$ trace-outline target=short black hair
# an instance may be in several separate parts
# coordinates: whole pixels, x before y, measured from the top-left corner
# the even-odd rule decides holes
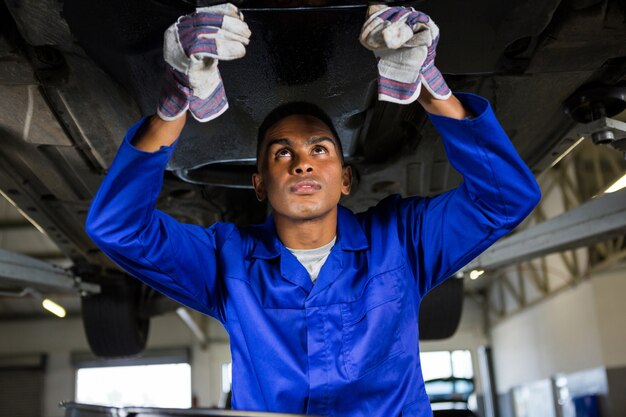
[[[256,155],[258,168],[261,146],[267,132],[271,127],[283,119],[290,116],[295,115],[313,116],[321,121],[328,126],[336,139],[335,143],[342,165],[344,164],[343,150],[340,138],[329,115],[322,109],[318,106],[312,103],[303,101],[293,101],[281,105],[275,108],[269,113],[266,116],[258,129]]]

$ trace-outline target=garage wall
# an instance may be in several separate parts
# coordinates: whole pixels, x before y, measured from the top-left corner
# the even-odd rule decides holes
[[[603,366],[612,368],[626,366],[626,304],[622,301],[626,290],[626,271],[623,267],[594,277],[508,319],[493,327],[491,334],[498,393],[504,394],[514,386],[547,378],[557,373],[570,373]]]
[[[585,282],[576,288],[561,293],[552,299],[538,305],[508,319],[492,329],[492,344],[496,379],[498,392],[504,393],[514,386],[547,378],[558,372],[572,372],[597,366],[602,363],[602,353],[593,298],[593,290],[590,282]]]
[[[71,354],[77,352],[85,352],[89,350],[80,318],[58,319],[51,318],[40,320],[25,320],[10,322],[0,322],[0,334],[4,335],[0,348],[0,356],[14,356],[18,354],[47,354],[47,363],[44,381],[43,417],[60,417],[64,415],[63,410],[58,408],[58,403],[62,400],[73,400],[75,390],[75,372],[71,363]],[[230,361],[230,351],[220,324],[211,319],[207,322],[209,335],[214,341],[205,348],[201,347],[191,333],[175,314],[169,314],[152,319],[148,349],[175,347],[190,347],[192,360],[192,388],[198,406],[204,407],[215,406],[219,402],[221,387],[221,364]]]
[[[593,281],[596,314],[599,320],[597,324],[602,342],[602,352],[604,364],[607,368],[626,367],[626,267],[623,269],[618,269],[607,272]]]

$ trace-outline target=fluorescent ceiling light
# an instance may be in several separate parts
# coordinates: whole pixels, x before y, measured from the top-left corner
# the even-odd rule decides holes
[[[470,273],[470,279],[475,280],[480,277],[480,276],[484,274],[485,271],[483,270],[472,270]]]
[[[47,310],[53,314],[63,319],[66,315],[66,311],[63,307],[51,300],[46,298],[42,302],[42,306]]]
[[[606,193],[610,193],[615,192],[626,187],[626,175],[624,175],[609,187],[605,192]]]
[[[40,301],[44,309],[61,318],[64,318],[66,315],[66,310],[61,306],[55,302],[47,298],[43,297],[42,293],[32,288],[25,288],[22,294],[30,294],[34,298]]]

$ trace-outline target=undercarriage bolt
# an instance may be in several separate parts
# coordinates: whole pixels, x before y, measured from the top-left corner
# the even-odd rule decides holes
[[[614,141],[615,139],[614,133],[610,130],[605,130],[607,131],[603,131],[597,132],[592,134],[592,140],[594,144],[599,145],[608,144]]]

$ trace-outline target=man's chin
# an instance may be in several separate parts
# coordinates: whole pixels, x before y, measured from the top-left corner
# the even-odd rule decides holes
[[[327,212],[320,210],[316,210],[312,209],[308,210],[300,210],[294,213],[292,213],[291,217],[293,220],[306,221],[311,221],[318,220],[326,216]]]
[[[321,220],[325,218],[333,213],[333,208],[321,207],[317,205],[303,205],[301,204],[294,207],[288,212],[283,214],[283,216],[287,217],[294,221],[310,221]]]

